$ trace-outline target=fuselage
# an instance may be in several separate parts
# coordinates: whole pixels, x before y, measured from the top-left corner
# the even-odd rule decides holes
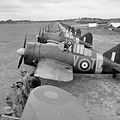
[[[59,32],[44,32],[42,36],[45,40],[54,40],[58,42],[62,42],[66,40],[65,39],[61,34],[63,33]]]
[[[72,52],[65,51],[60,49],[58,46],[59,45],[49,44],[42,44],[35,42],[37,43],[28,43],[27,47],[25,51],[24,58],[24,63],[28,65],[34,66],[34,62],[32,61],[36,61],[38,62],[42,59],[44,58],[56,60],[62,62],[63,62],[72,66],[73,68],[73,72],[76,73],[84,73],[88,74],[95,73],[106,73],[110,74],[115,72],[110,64],[109,65],[108,59],[105,58],[101,55],[90,49],[85,48],[84,45],[76,44],[75,44],[73,49]],[[75,45],[80,45],[76,47]]]
[[[52,24],[50,25],[42,31],[39,37],[45,40],[54,40],[58,42],[62,42],[65,41],[66,38],[65,37],[71,38],[72,36],[73,38],[72,33],[73,32],[71,32],[66,28],[61,25],[62,24],[56,23],[54,24]]]

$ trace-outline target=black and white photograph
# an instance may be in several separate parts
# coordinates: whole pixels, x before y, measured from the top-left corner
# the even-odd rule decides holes
[[[118,0],[0,0],[0,120],[120,120],[120,1]]]

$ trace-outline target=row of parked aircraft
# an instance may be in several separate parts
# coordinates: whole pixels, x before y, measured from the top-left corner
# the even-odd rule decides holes
[[[18,49],[17,52],[21,57],[19,61],[18,67],[19,69],[21,65],[24,58],[24,64],[35,67],[36,69],[34,75],[36,77],[50,80],[67,82],[73,80],[73,73],[82,74],[113,74],[113,77],[116,77],[116,74],[120,73],[120,44],[119,44],[102,54],[97,53],[93,47],[93,37],[91,33],[88,33],[82,36],[81,35],[81,30],[59,22],[55,23],[50,25],[45,28],[40,30],[37,36],[37,41],[33,42],[27,42],[27,37],[25,37],[23,48]],[[54,86],[48,85],[40,86],[32,90],[29,96],[20,120],[89,120],[89,116],[86,111],[84,107],[79,103],[76,97],[66,91]]]
[[[42,78],[50,79],[60,81],[68,81],[73,80],[73,74],[75,73],[82,74],[80,73],[89,74],[93,74],[97,73],[104,74],[112,74],[114,75],[120,72],[120,56],[119,58],[120,50],[120,44],[117,45],[111,49],[107,51],[102,55],[96,52],[93,47],[93,37],[91,33],[88,33],[82,36],[77,36],[76,34],[72,33],[72,30],[69,31],[70,28],[67,25],[59,23],[55,23],[55,24],[50,25],[46,28],[40,31],[38,37],[38,41],[33,43],[29,42],[28,42],[26,47],[26,36],[25,39],[24,46],[23,48],[18,50],[17,53],[22,56],[19,63],[18,68],[20,67],[23,57],[24,59],[24,64],[36,67],[36,71],[35,75]],[[60,27],[55,27],[58,26]],[[60,29],[55,29],[58,28]]]
[[[81,35],[81,30],[79,29],[76,30],[72,27],[62,23],[57,22],[48,26],[44,29],[40,30],[37,36],[37,42],[28,42],[26,47],[26,36],[25,39],[23,48],[16,51],[21,57],[18,67],[19,68],[22,62],[23,57],[24,59],[24,64],[36,67],[35,76],[38,77],[58,81],[62,81],[67,82],[73,80],[73,73],[82,74],[113,74],[114,79],[116,76],[116,74],[120,73],[120,44],[119,44],[102,54],[97,53],[93,47],[93,37],[91,33],[88,33],[82,36]],[[49,120],[58,120],[56,119],[65,120],[88,120],[89,116],[86,112],[84,108],[78,102],[77,98],[72,95],[66,91],[56,87],[47,85],[48,86],[44,86],[38,87],[32,91],[29,97],[21,118],[21,120],[42,120],[40,119]]]

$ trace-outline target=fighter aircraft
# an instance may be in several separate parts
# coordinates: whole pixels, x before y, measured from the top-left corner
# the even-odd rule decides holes
[[[64,28],[71,32],[72,32],[72,34],[80,37],[81,35],[81,30],[79,28],[75,29],[75,28],[65,24],[61,22],[58,23],[61,28]]]
[[[45,43],[50,42],[57,43],[65,41],[70,38],[72,41],[73,39],[75,43],[81,43],[83,41],[89,44],[91,45],[88,45],[92,47],[93,37],[91,33],[88,33],[82,36],[81,35],[81,30],[79,29],[75,30],[78,31],[73,34],[73,31],[70,31],[67,29],[68,27],[67,28],[62,26],[60,23],[56,23],[51,25],[50,25],[46,28],[39,31],[39,35],[37,35],[37,37],[38,41],[36,42]],[[73,29],[73,27],[70,28]]]
[[[23,48],[17,50],[18,55],[22,55],[19,62],[18,67],[19,68],[22,62],[22,61],[24,57],[24,64],[36,67],[35,76],[43,78],[55,80],[60,81],[68,81],[73,80],[73,73],[75,73],[82,74],[80,73],[87,74],[93,74],[97,73],[106,74],[115,74],[120,73],[120,56],[119,58],[120,50],[120,44],[117,45],[111,49],[107,51],[102,55],[89,48],[85,47],[87,45],[83,43],[81,44],[79,44],[71,42],[71,43],[66,45],[66,43],[64,42],[57,44],[53,43],[41,44],[43,43],[33,42],[28,42],[26,47],[26,37],[25,40]]]

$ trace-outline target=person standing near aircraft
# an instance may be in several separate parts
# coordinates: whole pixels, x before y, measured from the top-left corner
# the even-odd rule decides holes
[[[30,75],[29,73],[24,74],[23,79],[21,79],[14,83],[11,88],[12,88],[12,90],[13,94],[11,98],[11,96],[6,98],[6,102],[8,106],[10,106],[15,113],[16,118],[17,117],[20,117],[23,111],[25,105],[29,96],[30,92],[35,88],[39,86],[41,86],[41,80],[37,77],[34,76],[34,72],[33,71]],[[8,102],[11,100],[12,103]],[[24,73],[23,71],[22,73]]]

